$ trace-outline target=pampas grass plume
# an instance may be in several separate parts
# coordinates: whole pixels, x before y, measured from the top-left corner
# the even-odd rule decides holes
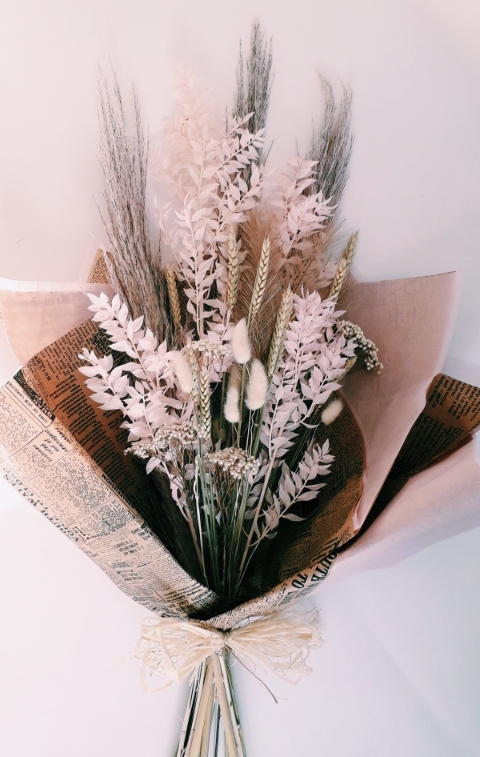
[[[243,364],[248,362],[251,357],[251,350],[248,335],[247,323],[244,317],[234,326],[231,345],[234,358],[238,364]]]
[[[341,399],[334,399],[323,411],[321,415],[321,422],[325,425],[329,425],[335,421],[343,410],[344,405]]]
[[[182,391],[188,394],[192,391],[194,384],[192,373],[189,364],[181,352],[175,351],[171,351],[170,356],[174,371],[176,375]]]
[[[247,393],[245,403],[250,410],[255,410],[259,409],[265,404],[268,387],[268,381],[265,369],[260,360],[254,359],[251,366],[250,373],[250,378],[247,389]]]

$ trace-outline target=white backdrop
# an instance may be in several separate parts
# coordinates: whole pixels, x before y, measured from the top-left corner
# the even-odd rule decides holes
[[[220,108],[232,100],[239,38],[248,43],[251,21],[256,15],[273,38],[275,76],[268,133],[274,141],[272,162],[308,145],[312,119],[321,115],[317,70],[350,85],[354,93],[355,148],[342,209],[349,227],[360,229],[356,271],[367,280],[458,270],[461,278],[458,321],[449,350],[450,366],[462,361],[480,364],[480,48],[480,7],[476,0],[314,0],[283,1],[154,0],[4,0],[0,6],[0,276],[19,279],[76,280],[84,256],[104,238],[93,199],[101,197],[101,179],[96,154],[97,120],[96,67],[108,68],[110,58],[124,89],[134,80],[153,145],[157,141],[162,119],[172,111],[172,78],[180,63],[192,68],[214,86]],[[317,594],[326,645],[313,656],[314,674],[293,690],[270,679],[268,684],[285,698],[276,706],[262,687],[240,670],[237,675],[249,756],[278,757],[299,753],[314,757],[476,757],[480,752],[480,664],[478,659],[480,531],[477,527],[431,546],[390,568],[367,570],[341,582],[329,579]],[[130,658],[145,611],[119,592],[100,570],[9,488],[0,481],[0,753],[8,757],[161,757],[172,754],[186,689],[174,686],[160,693],[143,694],[138,677],[138,664]],[[5,381],[16,367],[14,359],[2,341],[0,376]]]

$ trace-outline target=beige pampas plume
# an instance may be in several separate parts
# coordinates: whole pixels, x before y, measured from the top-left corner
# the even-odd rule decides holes
[[[194,385],[194,379],[189,365],[183,354],[177,351],[172,351],[170,354],[170,358],[176,375],[182,391],[189,394],[192,390]]]
[[[323,411],[321,415],[321,422],[325,425],[329,425],[335,421],[343,410],[344,405],[342,400],[337,398],[332,401]]]
[[[253,410],[260,409],[265,403],[268,390],[268,379],[263,365],[260,360],[254,359],[251,366],[249,383],[248,383],[245,403],[248,409]]]
[[[234,364],[230,370],[229,380],[224,408],[224,415],[226,420],[231,423],[237,423],[240,419],[239,407],[240,389],[240,374],[238,365]]]
[[[242,318],[234,327],[232,336],[231,345],[232,350],[235,361],[239,364],[245,364],[251,359],[251,351],[248,334],[247,324],[245,318]]]

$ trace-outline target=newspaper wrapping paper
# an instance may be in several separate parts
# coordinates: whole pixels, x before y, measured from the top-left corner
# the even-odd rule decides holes
[[[433,458],[446,452],[469,436],[480,422],[479,389],[439,376],[437,389],[446,393],[449,402],[434,402],[436,413],[450,403],[452,411],[433,418],[431,404],[422,415],[426,392],[441,366],[452,326],[455,294],[455,275],[444,275],[352,286],[348,317],[357,322],[378,345],[385,368],[380,377],[358,373],[348,378],[344,394],[353,412],[346,411],[327,431],[344,449],[337,449],[337,472],[321,493],[323,499],[305,523],[292,529],[268,575],[251,575],[252,598],[229,606],[183,569],[158,537],[154,514],[149,509],[147,479],[141,466],[124,457],[125,436],[116,413],[104,414],[89,401],[78,366],[77,353],[85,346],[104,352],[109,348],[104,336],[77,303],[91,285],[65,286],[54,291],[41,291],[1,292],[4,321],[13,351],[25,362],[24,368],[0,392],[0,443],[2,471],[12,485],[82,549],[129,596],[158,615],[201,619],[224,631],[253,616],[264,616],[282,609],[314,590],[327,574],[339,548],[351,542],[365,520],[417,416],[433,419],[439,425]],[[55,322],[55,341],[45,346],[46,328],[37,332],[39,352],[31,335],[28,344],[21,335],[29,332],[34,311],[42,323]],[[422,421],[415,432],[422,448],[430,430]],[[403,472],[403,483],[430,459]],[[22,317],[22,300],[28,304],[28,317]]]

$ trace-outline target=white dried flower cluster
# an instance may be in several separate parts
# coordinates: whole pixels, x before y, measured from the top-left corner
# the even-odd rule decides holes
[[[368,371],[373,371],[380,372],[383,367],[382,363],[378,360],[378,350],[374,342],[366,338],[362,330],[359,326],[348,321],[339,321],[338,326],[342,331],[347,340],[354,340],[357,346],[356,352],[364,358],[365,366]]]
[[[230,354],[231,349],[229,344],[212,342],[202,338],[201,340],[191,341],[187,344],[187,350],[190,350],[195,353],[203,354],[210,360],[222,360]]]
[[[255,476],[258,470],[259,465],[259,461],[242,449],[235,447],[229,447],[222,450],[208,453],[205,457],[206,461],[212,466],[216,466],[228,474],[233,478],[238,480],[250,474]]]
[[[157,455],[163,451],[169,449],[174,446],[180,446],[185,449],[194,447],[198,444],[199,440],[205,440],[206,436],[203,430],[190,421],[179,421],[164,427],[156,432],[153,439],[143,440],[132,443],[126,452],[132,452],[140,458],[147,459],[153,455]]]

